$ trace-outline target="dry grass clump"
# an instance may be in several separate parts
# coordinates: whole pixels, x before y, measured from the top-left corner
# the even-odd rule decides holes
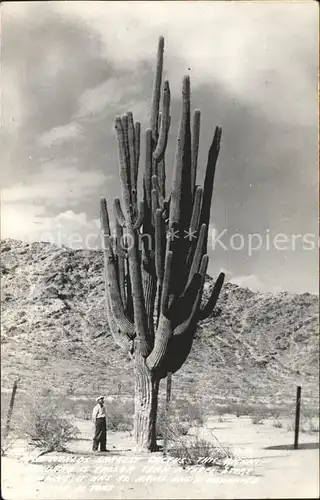
[[[72,424],[71,419],[63,409],[59,399],[45,395],[35,395],[30,401],[28,407],[21,412],[15,424],[18,433],[20,437],[25,437],[32,444],[42,449],[47,452],[52,451],[67,451],[67,444],[78,436],[79,432],[78,428]]]
[[[301,404],[300,417],[300,421],[299,426],[300,432],[305,433],[311,434],[315,433],[319,433],[319,413],[317,409],[308,407],[302,403]],[[295,415],[293,411],[289,414],[289,421],[287,421],[286,427],[288,431],[293,431],[295,428]]]
[[[116,400],[106,404],[107,416],[107,429],[113,431],[131,431],[133,427],[133,417],[134,409],[132,400],[126,401],[122,401]]]
[[[203,438],[196,436],[188,436],[187,439],[182,439],[178,438],[169,449],[169,455],[178,459],[178,463],[185,467],[188,466],[198,465],[208,467],[214,467],[221,471],[231,466],[228,462],[233,456],[229,449],[227,449],[221,446],[215,446],[209,441]]]
[[[11,433],[9,428],[9,433],[6,432],[6,424],[4,416],[2,411],[1,416],[1,456],[5,456],[17,440],[17,436],[11,431]]]
[[[174,458],[182,467],[191,466],[196,466],[215,467],[219,470],[225,470],[228,466],[227,462],[232,456],[230,450],[221,446],[216,437],[212,436],[216,442],[204,438],[199,435],[200,429],[204,427],[206,415],[200,404],[180,399],[175,401],[168,415],[161,408],[158,414],[157,425],[157,437],[166,439],[168,443],[168,456]]]
[[[19,406],[14,407],[13,417],[10,426],[10,440],[21,439],[26,439],[28,443],[41,449],[45,452],[54,451],[67,451],[67,445],[70,441],[78,436],[79,430],[73,425],[72,420],[63,407],[63,401],[49,390],[35,392],[30,396],[19,399]]]
[[[178,399],[174,401],[173,400],[169,415],[167,416],[163,407],[158,410],[157,423],[157,437],[171,439],[175,436],[182,436],[187,435],[191,427],[200,427],[204,426],[206,416],[201,406],[186,399]]]

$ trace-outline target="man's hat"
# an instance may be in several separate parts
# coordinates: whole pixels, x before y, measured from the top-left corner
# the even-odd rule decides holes
[[[96,401],[99,401],[100,399],[104,399],[104,396],[102,395],[98,397],[97,396]]]

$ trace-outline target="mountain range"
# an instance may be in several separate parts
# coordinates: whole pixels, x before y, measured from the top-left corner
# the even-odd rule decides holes
[[[1,240],[1,293],[2,389],[10,389],[15,378],[20,377],[22,389],[28,391],[32,385],[49,387],[59,392],[71,386],[77,395],[103,391],[113,393],[121,387],[128,395],[133,393],[132,368],[128,355],[115,345],[108,328],[104,296],[103,256],[101,251],[75,250],[42,242],[27,243],[16,240]],[[296,294],[286,292],[260,293],[227,282],[223,287],[214,314],[200,324],[187,362],[173,377],[175,395],[210,401],[261,402],[265,404],[285,404],[294,401],[296,385],[302,385],[305,400],[318,404],[319,346],[319,297],[308,293]],[[205,286],[205,296],[209,293],[215,281],[208,275]]]

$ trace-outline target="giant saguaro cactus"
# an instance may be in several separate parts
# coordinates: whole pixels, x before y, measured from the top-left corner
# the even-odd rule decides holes
[[[105,263],[106,291],[106,305],[110,329],[116,342],[129,351],[134,361],[135,373],[135,402],[134,435],[138,446],[151,451],[156,449],[156,420],[159,382],[169,372],[175,372],[182,366],[190,351],[198,321],[207,317],[211,314],[218,298],[225,275],[220,274],[208,302],[204,305],[202,301],[202,294],[208,263],[207,246],[210,211],[215,169],[220,147],[221,129],[217,126],[209,151],[204,187],[196,184],[200,125],[200,110],[194,110],[191,127],[190,92],[190,81],[188,75],[183,78],[182,99],[182,109],[178,135],[171,194],[166,197],[165,156],[170,125],[170,89],[168,81],[162,82],[164,40],[160,36],[158,48],[156,72],[152,98],[151,123],[145,134],[145,158],[142,201],[138,202],[138,174],[140,155],[140,122],[135,123],[131,112],[115,119],[115,126],[118,144],[122,202],[117,197],[114,201],[115,233],[111,232],[106,200],[101,198],[101,217]]]

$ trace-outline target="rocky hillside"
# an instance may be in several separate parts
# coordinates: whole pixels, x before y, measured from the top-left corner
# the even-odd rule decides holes
[[[113,341],[108,331],[104,301],[103,262],[101,251],[72,250],[45,243],[29,244],[13,240],[1,241],[2,341],[2,388],[9,388],[17,375],[21,375],[21,383],[27,391],[31,384],[45,385],[60,391],[70,387],[80,394],[105,391],[114,392],[121,385],[128,394],[132,392],[132,368],[130,362]],[[262,294],[228,283],[223,288],[214,315],[200,325],[188,361],[174,377],[175,393],[210,400],[282,402],[294,400],[295,386],[301,383],[305,394],[310,400],[317,398],[319,307],[318,297],[307,293],[299,295],[286,293]],[[213,283],[209,277],[206,284],[206,293],[212,288]]]

